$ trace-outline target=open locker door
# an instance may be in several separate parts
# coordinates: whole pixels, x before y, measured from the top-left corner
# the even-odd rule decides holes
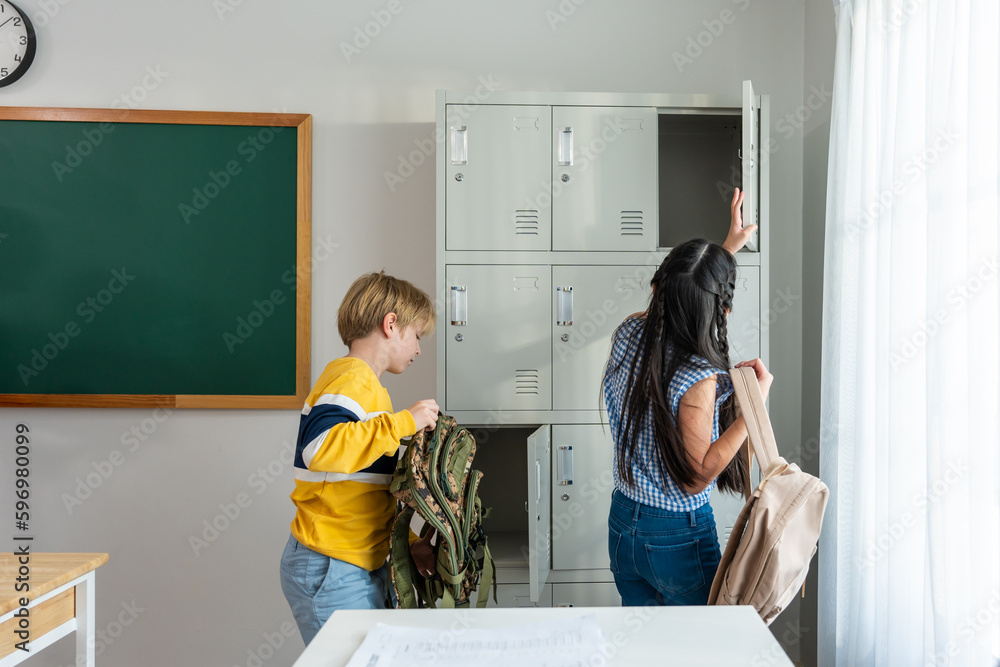
[[[551,509],[550,488],[551,472],[550,453],[551,427],[544,424],[527,438],[527,462],[528,492],[527,496],[528,530],[529,600],[538,603],[542,589],[546,582],[551,568]]]
[[[743,84],[742,123],[742,145],[740,154],[742,162],[742,180],[744,195],[742,207],[744,226],[759,224],[759,183],[760,149],[758,119],[758,107],[751,80],[745,80]],[[746,250],[759,251],[758,239],[759,230],[754,232],[746,244]]]

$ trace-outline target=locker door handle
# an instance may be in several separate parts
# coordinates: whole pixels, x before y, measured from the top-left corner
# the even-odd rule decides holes
[[[537,508],[537,503],[541,502],[541,497],[542,493],[541,488],[541,462],[536,459],[535,464],[536,472],[535,476],[536,482],[536,506]]]
[[[557,485],[572,485],[574,476],[573,465],[573,446],[561,446],[558,448],[557,461]]]
[[[452,325],[457,326],[463,326],[467,325],[467,290],[465,286],[458,286],[452,285],[450,291],[450,320]]]
[[[557,293],[556,326],[572,326],[574,317],[573,300],[573,286],[561,286],[556,288]]]
[[[558,133],[557,152],[557,166],[571,166],[573,163],[573,127],[565,127],[560,129]]]
[[[451,164],[456,165],[462,165],[467,164],[467,126],[454,126],[450,128],[451,134]]]

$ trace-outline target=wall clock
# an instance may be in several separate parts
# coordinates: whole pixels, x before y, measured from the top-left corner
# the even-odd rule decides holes
[[[22,77],[32,63],[36,49],[36,39],[33,27],[27,15],[11,2],[7,0],[0,0],[0,87],[10,85]]]

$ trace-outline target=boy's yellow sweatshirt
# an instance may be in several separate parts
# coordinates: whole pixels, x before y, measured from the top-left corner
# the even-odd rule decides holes
[[[407,410],[393,413],[389,396],[370,367],[360,359],[344,357],[328,364],[307,399],[301,415],[295,459],[295,488],[290,497],[298,508],[290,530],[297,540],[310,549],[372,571],[384,564],[389,552],[390,528],[395,512],[395,500],[388,491],[395,465],[395,455],[402,439],[416,433],[415,420]]]

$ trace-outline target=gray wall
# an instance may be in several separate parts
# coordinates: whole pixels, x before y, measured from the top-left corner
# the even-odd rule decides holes
[[[712,0],[694,3],[677,0],[515,0],[499,3],[389,1],[252,3],[241,0],[180,0],[157,4],[125,1],[21,0],[20,6],[35,18],[40,50],[27,77],[0,93],[4,105],[90,107],[133,104],[141,108],[304,112],[314,114],[314,240],[312,376],[345,351],[335,331],[336,307],[352,278],[379,267],[433,290],[434,168],[409,157],[434,134],[434,89],[473,89],[485,78],[504,90],[735,93],[746,78],[772,99],[771,131],[778,147],[771,155],[772,301],[793,294],[793,305],[770,318],[771,364],[776,380],[770,399],[779,443],[797,443],[818,424],[818,296],[825,125],[798,121],[812,86],[828,80],[833,18],[825,0]],[[11,434],[17,422],[27,422],[33,433],[33,513],[37,551],[107,551],[112,559],[98,574],[98,628],[106,631],[100,665],[215,665],[290,665],[303,647],[278,584],[277,565],[293,509],[287,497],[293,482],[284,449],[296,434],[296,411],[176,411],[169,415],[141,409],[7,409],[0,411],[0,433]],[[384,378],[398,409],[434,393],[434,343],[427,341],[423,355],[405,375]],[[68,665],[73,662],[73,642],[64,639],[33,664]],[[373,19],[372,11],[392,19],[346,57],[344,51]],[[809,640],[786,641],[790,654],[811,664]],[[407,161],[413,172],[390,188],[385,174],[394,173]],[[243,493],[251,502],[228,520],[224,512]],[[127,627],[117,625],[120,610],[134,602]],[[3,494],[0,516],[8,516],[9,498]],[[204,523],[214,521],[225,528],[213,534]],[[192,536],[207,543],[195,553]],[[814,600],[802,614],[815,617]],[[728,9],[732,22],[718,20]]]

